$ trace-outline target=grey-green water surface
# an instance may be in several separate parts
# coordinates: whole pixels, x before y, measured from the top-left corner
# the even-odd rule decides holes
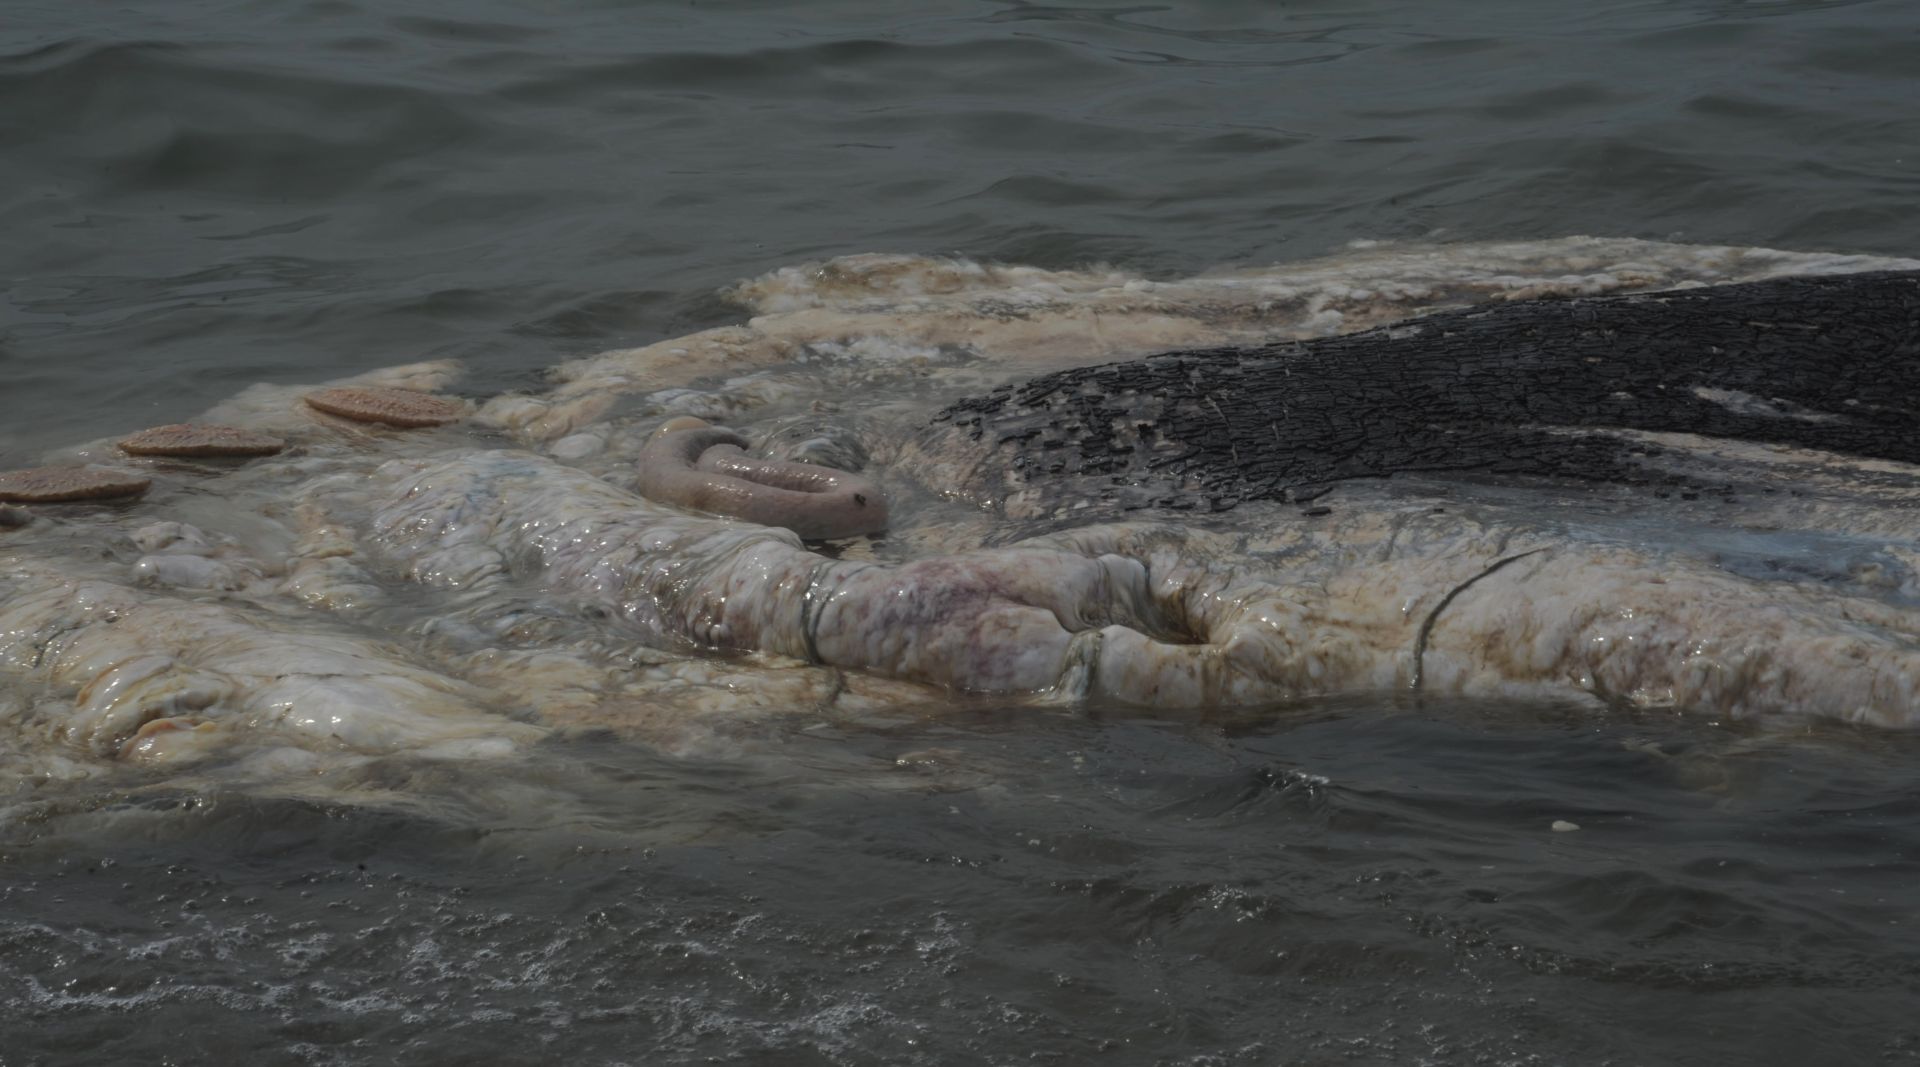
[[[677,759],[585,738],[505,774],[393,761],[366,772],[391,803],[355,807],[150,788],[136,778],[14,788],[15,818],[0,830],[0,1063],[310,1062],[1159,1063],[1777,1063],[1902,1061],[1920,1057],[1915,741],[1837,728],[1786,738],[1724,725],[1551,708],[1411,707],[1338,700],[1229,722],[1171,723],[972,708],[868,724],[778,725],[741,759]],[[305,381],[438,355],[468,361],[473,393],[531,384],[557,360],[737,318],[713,293],[736,278],[827,255],[893,249],[1058,266],[1104,261],[1158,275],[1306,257],[1357,238],[1511,238],[1583,233],[1913,255],[1920,251],[1920,6],[1881,2],[1201,2],[1067,6],[1013,3],[49,2],[14,0],[0,17],[0,462],[20,466],[47,446],[186,417],[254,380]]]

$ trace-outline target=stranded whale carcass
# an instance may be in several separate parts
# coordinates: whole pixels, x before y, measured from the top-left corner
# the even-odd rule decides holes
[[[1057,476],[1070,488],[1055,513],[1118,518],[1085,494],[1095,482],[1150,520],[1071,529],[1006,547],[895,562],[828,560],[775,530],[747,542],[732,528],[656,515],[598,482],[532,456],[497,452],[384,470],[394,488],[373,511],[377,543],[416,570],[443,572],[445,509],[486,501],[492,537],[454,547],[469,574],[478,550],[488,574],[534,573],[549,591],[590,599],[638,631],[716,648],[749,649],[965,690],[1064,695],[1164,706],[1252,703],[1344,689],[1413,687],[1462,693],[1579,691],[1619,700],[1741,714],[1799,712],[1892,724],[1909,722],[1920,671],[1903,546],[1849,545],[1859,570],[1797,585],[1743,573],[1767,561],[1751,547],[1706,556],[1664,538],[1630,534],[1633,508],[1589,500],[1590,521],[1542,521],[1494,498],[1434,506],[1431,489],[1377,493],[1340,520],[1306,527],[1255,505],[1347,478],[1420,471],[1682,486],[1766,462],[1845,466],[1786,454],[1698,459],[1695,474],[1659,470],[1655,453],[1712,452],[1644,435],[1689,430],[1895,460],[1910,458],[1913,402],[1899,376],[1913,361],[1920,274],[1880,273],[1625,297],[1518,303],[1409,321],[1383,331],[1253,352],[1225,350],[1065,371],[946,409],[953,431],[919,438],[895,460],[940,491],[983,484],[1012,498]],[[1827,503],[1859,514],[1865,536],[1906,523],[1910,488],[1904,471],[1887,474],[1877,494]],[[1721,514],[1694,516],[1690,525],[1776,526],[1793,508],[1753,507],[1720,492]],[[1221,530],[1151,520],[1206,493],[1209,508],[1241,511]]]
[[[1469,287],[1416,278],[1429,256],[1301,271],[1280,281],[1168,284],[953,268],[832,297],[848,276],[824,270],[798,305],[680,342],[584,360],[544,395],[438,406],[429,426],[345,421],[308,402],[312,388],[257,387],[204,417],[287,443],[261,459],[128,458],[102,444],[53,457],[111,464],[153,484],[138,502],[10,509],[0,543],[0,758],[36,773],[75,773],[89,756],[179,760],[242,747],[266,776],[390,751],[497,757],[568,725],[611,726],[672,744],[753,712],[937,705],[952,691],[1173,707],[1248,704],[1346,691],[1565,696],[1727,715],[1815,716],[1911,726],[1920,682],[1920,473],[1914,453],[1915,274],[1857,269],[1891,264],[1634,246],[1631,254],[1680,268],[1608,265],[1480,272]],[[726,424],[667,474],[700,495],[649,501],[648,449],[685,414]],[[820,504],[889,531],[820,548],[777,524]],[[427,363],[333,384],[336,389],[439,391],[454,369]],[[1580,294],[1743,277],[1798,269],[1851,272],[1613,297]],[[745,521],[706,512],[758,487],[787,493]],[[1407,319],[1470,296],[1491,302]],[[795,470],[796,458],[864,471]]]

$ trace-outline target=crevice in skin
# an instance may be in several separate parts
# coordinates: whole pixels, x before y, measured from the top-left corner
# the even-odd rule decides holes
[[[1105,643],[1105,628],[1096,628],[1075,633],[1069,643],[1060,674],[1050,693],[1054,699],[1064,703],[1075,703],[1086,700],[1093,692],[1096,684]]]
[[[1416,694],[1420,692],[1423,680],[1423,656],[1432,630],[1440,615],[1462,592],[1512,563],[1547,551],[1546,547],[1531,550],[1499,559],[1478,573],[1452,588],[1425,617],[1417,634],[1412,654],[1412,667],[1409,689]]]
[[[821,611],[831,598],[831,593],[821,593],[821,584],[823,579],[834,572],[839,561],[828,558],[816,563],[809,575],[806,590],[801,600],[800,634],[808,662],[813,665],[823,665],[825,661],[817,648],[817,632]],[[870,564],[845,573],[857,573],[862,570],[870,569]]]
[[[817,711],[822,714],[831,713],[840,698],[847,690],[846,672],[842,669],[830,667],[826,669],[831,680],[831,687],[822,697],[817,704]]]
[[[56,645],[68,634],[82,630],[90,620],[82,618],[56,628],[53,632],[42,639],[36,648],[30,665],[37,669],[45,665],[49,655],[57,654]]]

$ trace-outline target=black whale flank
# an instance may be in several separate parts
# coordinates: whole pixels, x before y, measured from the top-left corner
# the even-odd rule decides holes
[[[955,403],[936,416],[934,434],[960,434],[987,445],[995,490],[1056,479],[1093,480],[1122,506],[1223,509],[1248,499],[1305,500],[1344,480],[1415,472],[1562,478],[1630,484],[1675,482],[1635,458],[1654,450],[1648,443],[1569,430],[1668,431],[1786,445],[1920,464],[1920,270],[1793,278],[1634,295],[1521,301],[1449,311],[1345,336],[1257,347],[1192,350],[1054,373]]]

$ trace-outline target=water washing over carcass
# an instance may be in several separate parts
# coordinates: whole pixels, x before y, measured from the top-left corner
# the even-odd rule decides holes
[[[138,501],[10,509],[0,548],[0,763],[19,773],[80,777],[122,761],[189,761],[219,753],[266,781],[393,753],[498,759],[558,730],[606,727],[674,749],[699,749],[753,714],[937,706],[971,692],[1055,703],[1085,700],[1169,708],[1244,705],[1347,691],[1584,697],[1727,716],[1805,715],[1909,726],[1920,684],[1920,455],[1906,455],[1915,408],[1887,369],[1917,356],[1916,289],[1910,261],[1570,238],[1537,244],[1357,248],[1327,261],[1174,281],[877,255],[780,270],[738,287],[748,322],[561,366],[549,391],[484,399],[453,424],[403,430],[317,411],[300,388],[259,386],[208,411],[206,420],[284,438],[284,453],[246,460],[122,456],[106,441],[47,458],[130,469],[153,482]],[[332,385],[448,390],[458,368],[423,363]],[[1803,276],[1832,280],[1735,291],[1719,285]],[[704,514],[745,502],[760,523]],[[1635,305],[1617,294],[1678,289]]]

